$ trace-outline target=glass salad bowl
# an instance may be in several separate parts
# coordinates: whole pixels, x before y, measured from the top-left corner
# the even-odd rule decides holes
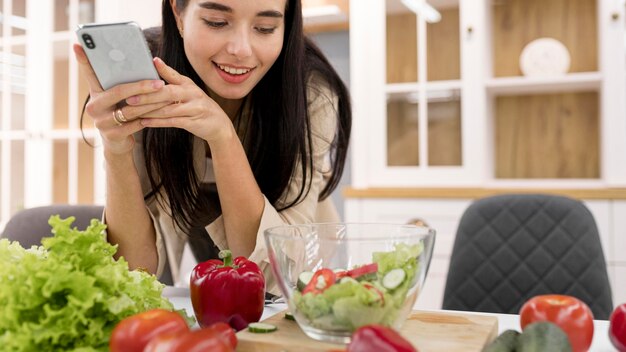
[[[410,225],[363,223],[327,223],[323,224],[291,225],[268,228],[264,233],[273,274],[296,321],[306,335],[317,340],[339,343],[349,343],[352,334],[358,327],[369,324],[379,324],[399,329],[407,318],[423,286],[431,259],[436,233],[432,228]]]

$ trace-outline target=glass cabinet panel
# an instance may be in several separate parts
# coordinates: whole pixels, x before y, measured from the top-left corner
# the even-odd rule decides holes
[[[54,10],[55,14],[54,19],[54,32],[65,31],[69,31],[69,15],[68,17],[69,12],[70,0],[56,0],[54,3]]]
[[[68,61],[69,45],[70,45],[66,40],[53,43],[54,62],[53,79],[54,88],[53,91],[53,102],[54,116],[53,127],[56,129],[67,129],[69,126],[69,113],[68,109],[69,87],[69,59]]]
[[[386,0],[386,45],[387,83],[400,83],[415,82],[419,80],[418,55],[420,38],[418,24],[418,16],[423,17],[426,23],[426,64],[427,68],[426,73],[428,81],[451,80],[460,80],[460,63],[459,4],[458,0],[434,0],[422,2],[418,0]]]
[[[461,103],[460,92],[457,88],[449,90],[441,90],[429,91],[427,95],[428,102],[427,114],[428,118],[427,129],[427,153],[429,166],[462,166],[461,135]],[[419,98],[419,93],[415,92],[389,93],[387,101],[387,166],[417,166],[421,165],[419,153],[420,149]]]
[[[386,0],[386,67],[387,83],[394,83],[415,82],[418,80],[417,57],[417,18],[416,14],[405,6],[401,0]]]
[[[436,1],[428,1],[429,6],[436,11],[434,18],[427,17],[426,23],[427,45],[427,77],[429,81],[450,80],[458,80],[461,78],[460,73],[460,38],[459,32],[460,24],[458,0],[440,0]],[[438,22],[436,13],[438,13]]]
[[[29,25],[26,16],[26,10],[27,0],[13,0],[12,7],[12,14],[10,21],[13,35],[25,35],[27,27]]]
[[[461,113],[461,99],[459,90],[443,90],[429,92],[428,103],[428,164],[432,166],[462,166],[462,148],[461,144],[462,140],[461,131],[462,118]]]
[[[25,143],[21,140],[17,140],[10,143],[11,175],[11,187],[10,192],[11,196],[10,205],[11,213],[24,208],[24,193],[25,187],[24,183],[25,177]]]
[[[418,121],[418,93],[394,93],[388,95],[387,106],[387,166],[415,166],[419,165],[419,140],[418,136],[419,132]]]
[[[78,203],[93,203],[95,200],[94,191],[97,187],[94,183],[95,176],[94,175],[94,154],[96,149],[81,139],[77,141],[78,143],[78,173],[77,177],[78,181]],[[88,141],[91,145],[95,145],[95,139],[88,139]]]
[[[0,0],[0,11],[4,12],[4,0]],[[3,27],[4,26],[0,25],[0,36],[4,35],[3,34]]]
[[[53,159],[52,168],[53,168],[52,173],[53,180],[52,181],[52,197],[54,203],[68,203],[69,164],[68,155],[69,155],[68,140],[58,140],[53,142],[53,148],[52,155]]]
[[[58,32],[63,31],[74,30],[74,28],[70,28],[70,19],[69,15],[70,11],[70,0],[55,0],[54,31]],[[78,6],[78,24],[94,22],[94,9],[95,7],[94,0],[81,0],[77,2]]]
[[[26,51],[24,45],[15,45],[11,47],[10,63],[9,61],[11,75],[10,79],[11,101],[11,105],[10,122],[12,130],[25,130],[25,110],[26,70]]]

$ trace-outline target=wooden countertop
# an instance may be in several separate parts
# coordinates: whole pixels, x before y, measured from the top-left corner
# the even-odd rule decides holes
[[[374,188],[358,189],[350,187],[345,187],[342,191],[344,198],[422,198],[463,199],[472,199],[501,194],[522,193],[541,193],[562,195],[577,199],[596,200],[626,200],[626,188],[588,188],[566,189],[519,188]]]

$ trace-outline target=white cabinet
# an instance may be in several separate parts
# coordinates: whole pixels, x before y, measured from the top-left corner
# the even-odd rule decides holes
[[[399,0],[353,0],[350,5],[351,89],[354,105],[353,164],[353,186],[357,188],[380,187],[436,187],[520,186],[569,188],[584,187],[626,187],[626,78],[624,59],[624,4],[614,0],[506,0],[416,0],[416,4],[430,4],[442,15],[438,23],[427,23],[427,11],[413,13]],[[519,60],[525,46],[534,40],[545,37],[555,38],[567,47],[571,63],[566,74],[522,75]],[[551,60],[547,51],[547,64]]]
[[[97,131],[93,128],[90,117],[86,116],[83,124],[85,137],[95,148],[84,142],[80,127],[80,115],[88,90],[85,79],[79,70],[71,48],[76,41],[74,30],[79,23],[135,20],[143,26],[152,26],[160,23],[161,0],[135,0],[131,2],[118,0],[34,0],[5,1],[0,5],[3,16],[12,20],[2,22],[0,29],[1,70],[0,103],[0,233],[11,216],[20,209],[55,203],[104,203],[105,186],[102,153]]]

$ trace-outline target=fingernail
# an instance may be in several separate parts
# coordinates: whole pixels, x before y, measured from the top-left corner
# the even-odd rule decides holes
[[[127,98],[127,103],[130,104],[135,104],[139,102],[139,98],[137,96],[134,96]]]
[[[154,89],[161,89],[159,88],[163,87],[164,83],[162,80],[156,80],[158,81],[153,81],[152,85]]]

